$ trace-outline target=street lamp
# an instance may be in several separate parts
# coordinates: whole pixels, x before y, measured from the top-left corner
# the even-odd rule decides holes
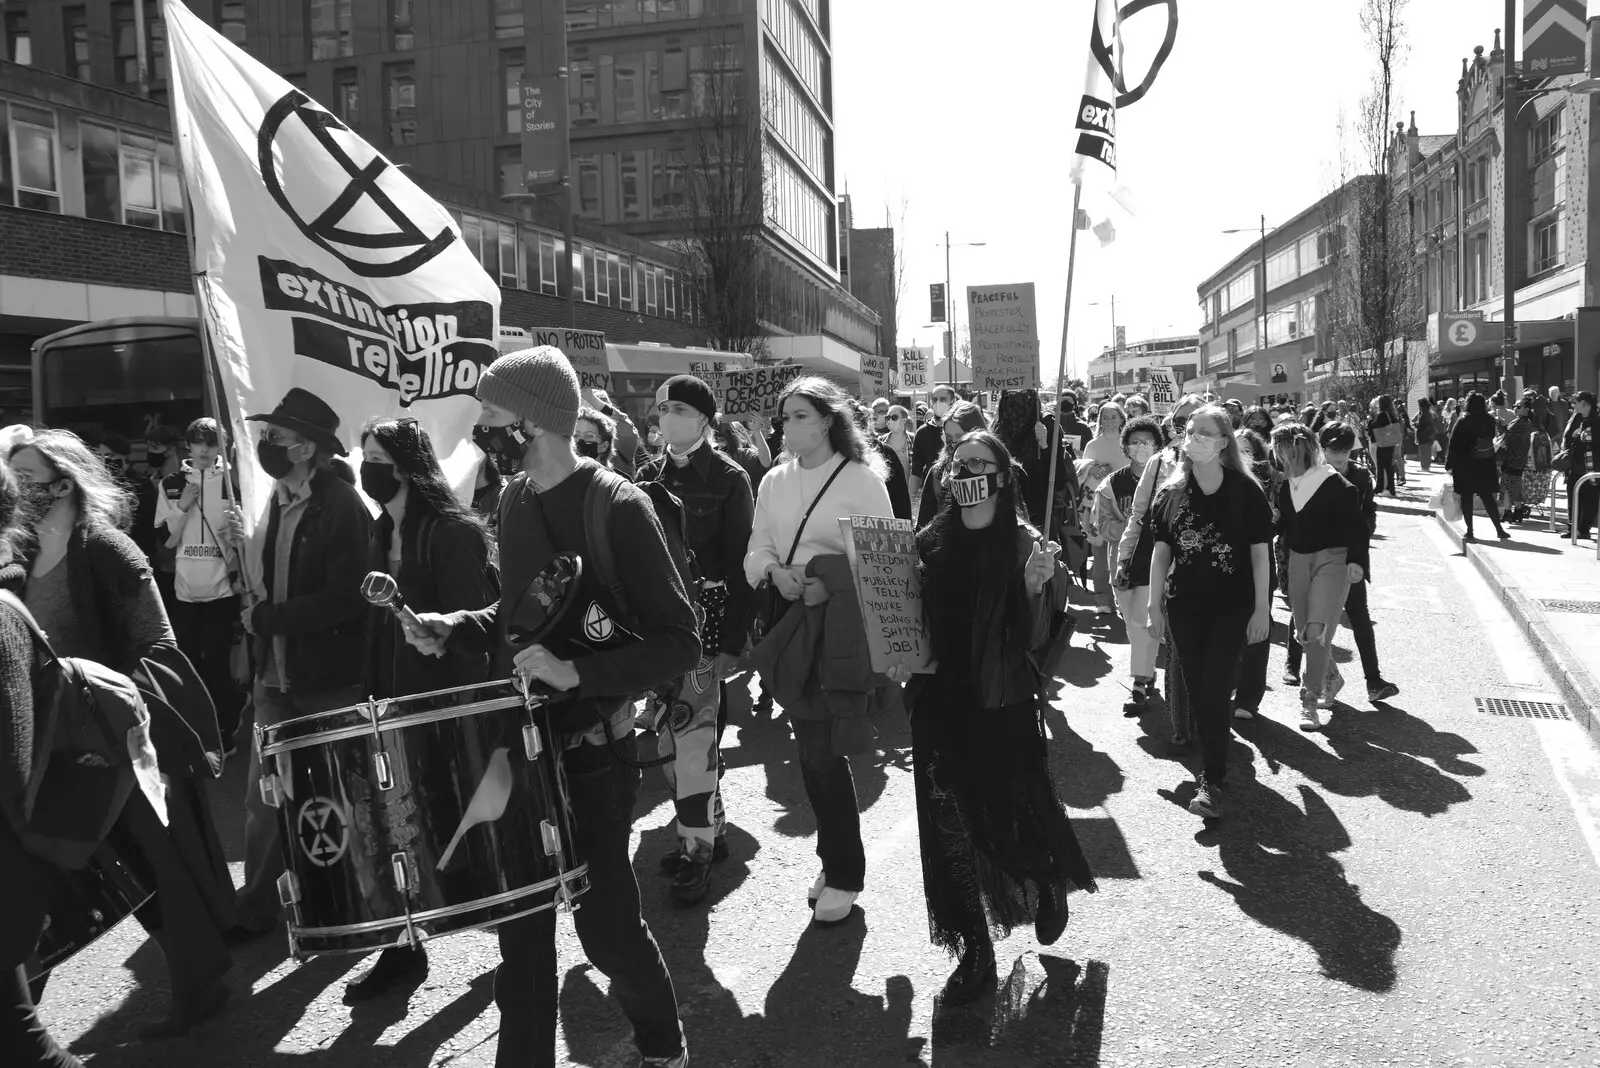
[[[956,375],[954,364],[954,318],[953,314],[954,296],[951,279],[950,260],[950,248],[955,247],[984,247],[987,242],[951,242],[949,232],[946,230],[944,240],[946,267],[945,309],[946,315],[947,384],[954,388]]]
[[[1257,341],[1257,351],[1264,350],[1267,346],[1267,248],[1266,241],[1267,227],[1264,214],[1259,221],[1261,273],[1259,296],[1259,302],[1261,313],[1260,331]],[[1258,228],[1232,228],[1223,230],[1223,234],[1236,234],[1248,232]],[[1233,354],[1230,352],[1230,370],[1233,369]]]

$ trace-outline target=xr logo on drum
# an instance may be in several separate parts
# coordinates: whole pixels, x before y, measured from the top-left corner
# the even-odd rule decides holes
[[[313,797],[301,807],[297,820],[297,835],[302,851],[310,862],[320,867],[330,867],[343,857],[349,845],[349,822],[343,809],[336,801],[321,797]]]
[[[258,165],[266,190],[307,237],[339,259],[350,270],[367,277],[394,277],[410,273],[438,255],[455,240],[455,232],[445,223],[430,237],[412,219],[407,208],[422,208],[427,198],[386,159],[350,131],[346,125],[297,89],[278,100],[265,114],[258,135]]]

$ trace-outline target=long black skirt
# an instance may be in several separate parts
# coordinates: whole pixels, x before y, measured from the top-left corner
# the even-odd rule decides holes
[[[1096,883],[1050,777],[1046,740],[1037,707],[1032,700],[982,712],[970,687],[950,684],[941,676],[918,697],[912,721],[915,783],[924,883],[932,942],[959,956],[971,944],[1008,935],[1014,927],[1035,921],[1042,889],[1096,891]]]

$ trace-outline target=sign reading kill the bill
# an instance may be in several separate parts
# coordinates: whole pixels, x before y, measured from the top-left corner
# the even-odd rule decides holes
[[[1178,399],[1178,385],[1173,369],[1162,367],[1152,367],[1147,369],[1149,398],[1153,414],[1159,417],[1170,414]]]
[[[568,358],[579,378],[580,387],[611,393],[610,369],[604,331],[546,327],[531,329],[530,346],[537,347],[547,345],[556,347]]]
[[[909,520],[854,515],[839,521],[860,599],[872,668],[881,674],[894,664],[902,664],[921,674],[931,672],[931,646],[923,624],[923,607],[913,523]]]
[[[994,391],[1037,388],[1041,381],[1039,358],[1040,348],[1033,282],[1008,285],[968,286],[967,293],[974,385],[976,389]]]
[[[928,389],[928,372],[932,348],[912,347],[900,347],[899,351],[900,387],[913,392]]]

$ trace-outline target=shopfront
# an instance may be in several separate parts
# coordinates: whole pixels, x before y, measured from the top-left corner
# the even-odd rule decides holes
[[[1557,385],[1565,396],[1576,390],[1574,324],[1572,320],[1524,322],[1519,331],[1524,343],[1518,350],[1517,374],[1522,389],[1532,388],[1542,393]],[[1483,336],[1467,350],[1456,353],[1435,353],[1429,361],[1429,394],[1436,400],[1464,397],[1475,391],[1489,396],[1502,388],[1499,323],[1484,323]]]

